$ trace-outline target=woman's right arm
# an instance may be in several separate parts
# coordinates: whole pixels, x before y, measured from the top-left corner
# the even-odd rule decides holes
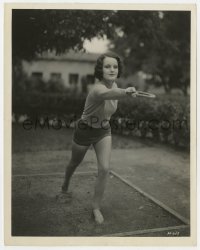
[[[134,93],[136,93],[136,89],[133,87],[129,87],[125,89],[119,88],[107,89],[106,87],[104,88],[98,88],[95,92],[95,97],[100,100],[119,100],[125,98],[127,98],[129,96],[134,96]]]

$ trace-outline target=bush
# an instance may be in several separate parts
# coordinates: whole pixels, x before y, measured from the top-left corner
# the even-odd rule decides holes
[[[138,98],[120,101],[118,110],[117,111],[112,118],[112,127],[114,132],[134,136],[138,135],[144,138],[146,137],[151,138],[157,141],[162,141],[162,142],[175,144],[176,146],[180,146],[189,147],[190,143],[190,112],[189,99],[183,98],[182,97],[178,100],[177,98],[172,99],[171,95],[170,98],[159,98],[154,100],[142,98]],[[132,122],[132,128],[130,125]]]
[[[155,99],[138,98],[122,100],[119,103],[117,112],[112,117],[111,122],[111,126],[114,133],[123,134],[131,136],[138,136],[144,138],[150,138],[156,141],[160,141],[166,143],[170,143],[179,146],[189,147],[190,143],[190,110],[189,99],[182,97],[163,96]],[[85,96],[79,95],[74,96],[69,93],[44,93],[34,91],[36,92],[21,92],[20,95],[13,95],[13,113],[17,115],[25,114],[32,118],[48,116],[49,117],[65,116],[70,118],[73,117],[80,117],[84,108]]]
[[[15,114],[27,114],[28,116],[33,118],[38,117],[44,115],[49,116],[53,114],[57,115],[61,115],[65,114],[70,115],[75,115],[80,116],[84,106],[85,98],[84,96],[71,96],[70,94],[66,93],[61,94],[57,93],[51,93],[31,92],[33,93],[25,92],[27,93],[23,93],[23,97],[18,95],[13,96],[12,111]]]

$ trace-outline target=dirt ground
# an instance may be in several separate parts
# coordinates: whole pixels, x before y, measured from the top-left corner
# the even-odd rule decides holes
[[[96,177],[95,174],[76,174],[71,184],[71,189],[73,190],[72,199],[58,199],[59,188],[62,183],[62,176],[53,176],[15,177],[13,183],[13,221],[12,234],[16,236],[99,236],[132,231],[156,228],[183,225],[183,223],[172,216],[163,209],[151,202],[136,191],[126,185],[116,178],[110,175],[109,182],[102,206],[102,211],[104,215],[105,221],[102,225],[96,225],[92,217],[91,208],[91,203],[94,185]]]
[[[110,176],[106,192],[102,209],[106,220],[104,225],[100,226],[95,225],[91,216],[91,199],[94,188],[95,174],[91,174],[96,170],[96,158],[92,148],[88,151],[84,160],[79,167],[76,174],[73,178],[70,188],[73,193],[73,198],[71,204],[61,204],[56,200],[56,196],[60,191],[64,170],[70,156],[70,151],[71,131],[33,131],[25,132],[18,126],[13,128],[13,139],[12,148],[13,152],[12,163],[13,168],[12,203],[12,231],[14,235],[69,236],[91,235],[98,236],[131,231],[182,225],[183,223],[133,189],[129,187],[115,177]],[[183,216],[189,219],[190,211],[190,175],[189,153],[158,144],[147,141],[134,140],[126,137],[113,136],[113,147],[111,159],[111,169],[121,176],[179,213]],[[144,236],[171,236],[164,232],[156,232]],[[179,230],[179,236],[185,236],[189,235],[189,229],[185,230]],[[30,175],[35,174],[41,176],[19,176],[22,175]]]

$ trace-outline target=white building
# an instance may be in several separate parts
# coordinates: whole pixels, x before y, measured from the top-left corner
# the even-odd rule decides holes
[[[28,77],[32,77],[44,80],[46,82],[50,80],[62,80],[65,87],[71,89],[75,89],[80,92],[87,92],[88,88],[95,82],[94,75],[94,68],[96,60],[100,54],[77,53],[70,51],[69,53],[61,55],[55,55],[55,53],[45,53],[43,54],[35,60],[30,62],[23,61],[23,69],[25,73],[26,73]]]
[[[47,82],[50,80],[57,82],[60,80],[62,81],[65,87],[73,91],[81,93],[87,93],[90,88],[94,83],[94,69],[96,61],[100,54],[86,53],[76,53],[71,50],[68,54],[57,55],[54,53],[44,53],[35,60],[31,62],[23,61],[23,69],[27,76],[36,79],[41,79]],[[117,80],[119,87],[124,88],[130,86],[135,86],[137,89],[146,91],[149,87],[146,82],[146,76],[141,70],[133,75],[131,75],[125,78],[123,77]]]

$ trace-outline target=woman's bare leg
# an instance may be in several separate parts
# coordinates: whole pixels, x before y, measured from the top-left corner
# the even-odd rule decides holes
[[[76,144],[73,140],[72,145],[72,150],[70,162],[68,164],[66,168],[65,174],[65,178],[64,182],[62,186],[62,192],[67,193],[69,185],[69,184],[71,177],[78,166],[82,161],[89,147],[90,146],[83,146]]]
[[[98,175],[95,186],[95,191],[93,201],[93,213],[95,217],[95,221],[100,224],[103,223],[104,219],[102,213],[101,215],[100,207],[104,192],[106,185],[107,179],[109,172],[110,159],[111,151],[111,136],[107,136],[94,145],[95,152],[97,157],[98,169]]]

